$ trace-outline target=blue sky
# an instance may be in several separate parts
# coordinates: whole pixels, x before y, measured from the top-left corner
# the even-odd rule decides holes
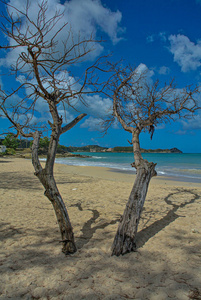
[[[112,52],[114,62],[124,58],[125,65],[130,64],[137,67],[141,63],[145,64],[153,73],[153,79],[158,79],[164,82],[174,78],[179,88],[192,84],[200,85],[201,79],[201,32],[200,28],[201,10],[201,0],[129,0],[125,1],[119,0],[73,0],[69,1],[49,0],[52,9],[59,5],[67,11],[65,17],[72,25],[73,30],[77,32],[81,30],[87,34],[92,31],[98,38],[102,37],[105,41],[101,46],[97,45],[97,49],[91,59]],[[103,136],[97,130],[97,125],[99,118],[104,116],[105,108],[111,104],[109,100],[98,95],[89,99],[89,108],[79,107],[79,111],[84,110],[89,115],[78,125],[61,137],[60,143],[69,146],[78,146],[92,144],[97,144],[108,147],[121,146],[129,146],[127,140],[132,137],[119,126],[114,126],[109,129],[107,134]],[[152,141],[148,134],[142,133],[141,138],[141,148],[169,148],[176,147],[185,152],[201,152],[201,112],[192,120],[163,125],[156,129]],[[5,53],[1,52],[1,69],[11,64],[11,55],[5,57]],[[1,117],[0,132],[7,130],[9,123]],[[22,0],[12,0],[9,2],[21,5],[24,1]],[[69,111],[69,120],[77,115],[74,111]],[[1,76],[0,80],[6,86],[8,79]],[[79,73],[80,65],[74,69]],[[12,58],[16,56],[12,52]]]

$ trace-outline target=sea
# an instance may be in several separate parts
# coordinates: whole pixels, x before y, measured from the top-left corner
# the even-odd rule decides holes
[[[194,153],[196,154],[188,153],[142,153],[143,158],[151,162],[157,163],[156,169],[158,176],[164,176],[173,179],[190,182],[194,182],[201,183],[201,153]],[[79,154],[89,156],[85,158],[77,157],[57,158],[55,163],[78,166],[90,166],[105,167],[113,169],[113,171],[129,173],[135,173],[135,169],[130,165],[134,160],[133,153],[125,153],[97,152],[93,153],[81,152],[77,152],[74,154]]]

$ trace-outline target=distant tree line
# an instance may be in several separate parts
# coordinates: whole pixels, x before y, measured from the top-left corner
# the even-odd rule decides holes
[[[113,152],[133,152],[133,147],[129,146],[131,147],[115,147],[113,148]]]
[[[13,149],[13,150],[30,148],[32,147],[33,141],[26,139],[20,139],[16,138],[13,134],[8,134],[4,139],[0,139],[0,145],[4,145],[9,149]],[[50,139],[47,137],[42,137],[44,138],[40,138],[39,145],[39,154],[46,153],[48,150]],[[72,147],[67,147],[62,145],[58,145],[58,147],[57,152],[60,153],[72,152],[72,150],[68,149]],[[12,152],[13,155],[16,152]]]

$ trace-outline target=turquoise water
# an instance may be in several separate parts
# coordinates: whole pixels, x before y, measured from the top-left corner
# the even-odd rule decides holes
[[[142,155],[144,158],[157,164],[156,168],[158,175],[180,177],[184,179],[201,182],[201,154],[198,153],[194,154],[189,154],[181,153],[183,154],[165,153],[146,153]],[[81,154],[91,156],[90,158],[61,158],[56,160],[55,162],[69,165],[86,166],[93,166],[106,167],[116,169],[122,171],[135,172],[135,169],[131,167],[131,164],[134,160],[132,153],[104,153],[79,153]]]

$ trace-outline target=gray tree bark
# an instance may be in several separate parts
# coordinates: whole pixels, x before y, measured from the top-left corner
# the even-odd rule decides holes
[[[151,178],[156,175],[155,167],[155,163],[150,163],[146,162],[146,168],[143,166],[138,168],[136,178],[131,192],[122,217],[119,224],[117,232],[115,236],[114,241],[112,247],[112,254],[117,256],[125,254],[132,251],[136,251],[136,238],[138,226],[140,219],[146,196],[149,184]]]
[[[65,132],[69,130],[77,124],[87,114],[81,114],[70,123],[62,128],[61,126],[62,122],[59,122],[59,117],[55,109],[53,116],[54,116],[54,125],[51,124],[52,129],[52,133],[49,146],[46,163],[44,169],[39,161],[38,152],[40,135],[37,130],[33,135],[34,139],[32,147],[32,163],[35,170],[35,174],[39,179],[45,189],[45,195],[51,202],[53,206],[60,229],[62,246],[62,250],[66,255],[75,253],[77,249],[76,248],[74,237],[73,230],[68,213],[66,207],[57,187],[54,177],[53,169],[54,165],[57,148],[59,140],[60,134]]]
[[[146,196],[151,178],[157,174],[155,168],[156,164],[147,161],[142,158],[140,150],[139,137],[140,131],[134,131],[133,134],[133,140],[132,138],[135,161],[136,162],[132,165],[136,168],[137,172],[136,178],[122,217],[118,226],[117,232],[114,239],[112,247],[112,254],[117,256],[125,254],[132,251],[136,251],[136,238],[138,226],[140,219]]]

